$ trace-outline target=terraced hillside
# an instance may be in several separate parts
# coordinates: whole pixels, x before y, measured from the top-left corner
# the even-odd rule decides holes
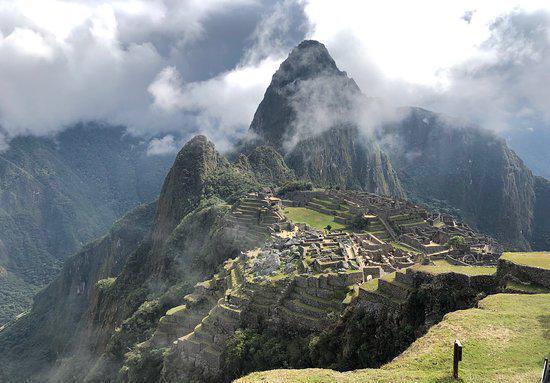
[[[232,209],[232,217],[231,219],[234,224],[233,228],[238,237],[245,240],[249,243],[261,243],[266,240],[270,233],[269,226],[284,220],[284,216],[278,207],[279,200],[276,198],[266,199],[259,196],[258,193],[250,193],[239,201]]]

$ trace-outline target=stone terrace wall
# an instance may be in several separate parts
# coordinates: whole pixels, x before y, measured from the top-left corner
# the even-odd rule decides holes
[[[498,263],[497,276],[501,281],[505,281],[510,278],[514,279],[518,279],[523,282],[531,282],[545,287],[550,288],[550,270],[541,268],[522,265],[517,264],[504,259],[499,259]]]

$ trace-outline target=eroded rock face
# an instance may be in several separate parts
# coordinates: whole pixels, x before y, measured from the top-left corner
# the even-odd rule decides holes
[[[533,250],[546,250],[550,249],[550,181],[542,177],[535,177],[535,193],[536,197],[534,211],[534,226],[532,232],[532,237],[531,242]]]
[[[271,146],[284,155],[285,160],[299,178],[310,180],[319,185],[331,186],[352,187],[389,195],[404,196],[402,187],[388,159],[376,144],[360,133],[359,125],[363,120],[362,111],[370,102],[361,92],[355,82],[339,69],[323,44],[315,41],[304,41],[293,50],[275,74],[256,112],[249,130],[254,137],[243,147],[246,153],[252,148],[263,145]]]

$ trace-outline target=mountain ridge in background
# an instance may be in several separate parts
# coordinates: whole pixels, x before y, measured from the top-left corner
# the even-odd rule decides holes
[[[171,156],[146,156],[147,145],[142,139],[125,134],[125,128],[93,124],[81,124],[67,130],[52,138],[28,137],[18,137],[11,141],[9,149],[0,155],[0,267],[3,272],[0,278],[0,325],[27,308],[34,293],[53,278],[60,270],[65,259],[87,242],[103,233],[123,214],[139,204],[152,201],[157,197],[163,177],[172,160]]]
[[[541,229],[548,226],[548,218],[535,213],[537,191],[541,202],[546,189],[545,183],[537,179],[505,141],[489,131],[450,117],[419,108],[397,108],[385,122],[382,118],[378,129],[364,133],[358,123],[367,116],[354,116],[355,108],[371,107],[368,112],[376,113],[379,103],[365,97],[352,79],[339,70],[325,46],[317,41],[307,40],[296,47],[274,75],[250,126],[251,139],[244,144],[243,152],[256,145],[269,145],[279,151],[299,178],[310,180],[317,185],[357,188],[386,195],[406,196],[433,207],[444,207],[450,212],[461,217],[474,227],[517,249],[542,249],[550,247],[547,235]],[[334,123],[317,130],[315,115],[309,113],[311,129],[296,139],[296,120],[302,112],[297,107],[308,108],[308,104],[320,103],[330,111],[322,116]],[[296,94],[305,89],[304,101],[296,102]],[[331,121],[333,115],[343,116]],[[289,141],[292,145],[289,150],[286,145]],[[335,88],[328,93],[327,87]]]

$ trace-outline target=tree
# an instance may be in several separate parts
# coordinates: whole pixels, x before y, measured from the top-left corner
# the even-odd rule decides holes
[[[463,236],[458,235],[450,238],[448,245],[456,249],[460,249],[461,250],[465,249],[466,245],[466,242]]]

